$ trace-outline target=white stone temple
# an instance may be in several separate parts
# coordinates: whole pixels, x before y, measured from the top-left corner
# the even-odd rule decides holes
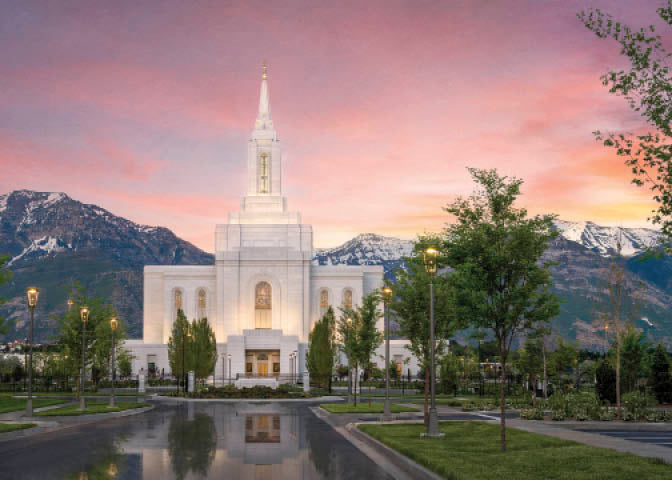
[[[273,382],[275,377],[305,372],[305,355],[311,328],[331,305],[337,313],[338,307],[358,305],[363,296],[381,287],[383,282],[383,266],[321,266],[313,264],[313,234],[311,225],[302,223],[300,213],[288,210],[288,203],[282,192],[282,159],[281,144],[271,117],[267,75],[265,67],[262,77],[258,112],[248,144],[248,168],[247,195],[242,198],[240,211],[228,213],[228,223],[215,226],[215,264],[205,266],[144,266],[143,340],[127,340],[126,345],[135,356],[133,367],[134,373],[153,371],[170,375],[167,346],[178,308],[182,308],[189,320],[206,317],[216,335],[218,355],[214,381],[218,385],[222,378],[238,378],[243,385]],[[395,342],[395,353],[410,357],[410,353]],[[299,362],[290,360],[294,351]],[[383,320],[378,327],[383,331]]]

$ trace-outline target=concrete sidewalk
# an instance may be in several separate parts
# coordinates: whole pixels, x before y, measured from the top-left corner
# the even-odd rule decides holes
[[[612,436],[585,432],[572,429],[577,426],[573,423],[563,427],[563,423],[550,424],[543,421],[507,419],[506,426],[526,431],[546,435],[561,439],[573,441],[592,446],[611,449],[625,453],[630,453],[644,457],[661,459],[668,463],[672,464],[672,449],[654,444],[628,440]],[[612,425],[613,422],[599,424],[591,422],[582,426],[589,427],[598,425],[606,430],[612,429],[617,425]],[[655,429],[654,425],[661,425],[660,430],[667,430],[671,425],[659,424],[632,424],[633,428],[638,425],[640,429],[644,425],[649,428]],[[622,429],[625,425],[619,421],[617,426]],[[500,420],[489,420],[489,422],[498,424]]]

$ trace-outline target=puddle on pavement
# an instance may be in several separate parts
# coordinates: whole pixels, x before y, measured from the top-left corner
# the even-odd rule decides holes
[[[95,448],[96,454],[75,471],[62,478],[79,480],[148,479],[160,480],[218,478],[262,480],[341,478],[366,478],[370,480],[387,478],[383,471],[324,423],[312,415],[307,407],[285,406],[281,404],[210,404],[188,403],[173,407],[162,407],[146,415],[139,416],[128,425],[109,435],[108,445]]]

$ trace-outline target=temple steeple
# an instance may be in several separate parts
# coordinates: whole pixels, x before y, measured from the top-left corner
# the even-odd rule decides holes
[[[268,86],[268,72],[266,62],[264,62],[261,83],[258,111],[254,129],[248,143],[248,178],[247,195],[242,199],[240,212],[229,214],[229,223],[293,224],[300,223],[300,216],[296,213],[288,212],[286,199],[282,195],[282,180],[281,176],[282,160],[280,142],[271,119]]]
[[[263,66],[262,80],[260,90],[259,106],[257,118],[255,122],[255,130],[274,130],[273,123],[271,118],[268,88],[268,81],[267,65],[264,61]]]

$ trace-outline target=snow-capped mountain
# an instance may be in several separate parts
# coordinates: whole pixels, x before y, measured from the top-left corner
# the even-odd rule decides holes
[[[102,297],[113,303],[119,314],[128,321],[131,335],[139,336],[141,332],[142,306],[142,267],[147,264],[213,264],[214,257],[176,236],[169,229],[141,225],[117,216],[102,208],[79,202],[62,193],[49,193],[21,190],[0,196],[0,255],[10,255],[9,266],[13,273],[13,279],[0,287],[0,297],[9,301],[0,308],[0,315],[10,319],[14,329],[8,338],[24,338],[26,332],[25,287],[37,283],[43,291],[38,307],[39,320],[36,333],[38,340],[48,340],[55,331],[56,325],[52,318],[65,310],[68,288],[74,280],[85,286],[89,295]]]
[[[84,252],[101,249],[106,257],[112,257],[127,265],[200,263],[211,263],[212,256],[175,236],[171,231],[165,228],[140,225],[111,213],[100,207],[75,201],[64,193],[37,192],[26,190],[20,190],[0,196],[0,252],[11,255],[10,266],[20,268],[22,264],[39,258],[50,257],[67,252]]]
[[[577,243],[590,250],[599,254],[604,257],[609,257],[617,253],[617,244],[621,243],[621,254],[626,257],[633,257],[648,248],[657,245],[661,237],[660,232],[654,229],[601,226],[589,221],[583,222],[573,222],[558,220],[554,223],[562,238]],[[413,241],[379,235],[372,233],[363,233],[337,247],[317,249],[313,264],[326,265],[387,265],[392,263],[398,264],[402,256],[410,256],[413,251]]]
[[[578,243],[589,249],[607,257],[617,253],[619,242],[621,247],[621,254],[626,257],[630,257],[639,254],[648,247],[652,247],[658,244],[661,238],[660,232],[654,229],[642,228],[628,228],[608,226],[601,226],[589,221],[581,222],[573,222],[558,220],[555,223],[557,229],[564,238]]]
[[[313,263],[319,265],[379,265],[391,262],[398,263],[402,257],[412,255],[414,242],[370,233],[364,233],[357,236],[338,247],[323,249],[317,249]]]

